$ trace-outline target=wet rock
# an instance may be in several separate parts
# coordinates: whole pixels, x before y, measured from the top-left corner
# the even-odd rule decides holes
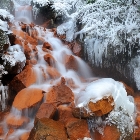
[[[14,35],[15,35],[23,39],[24,40],[25,40],[31,44],[33,45],[37,45],[37,43],[36,39],[35,39],[30,36],[25,32],[20,30],[14,30],[16,29],[12,30]]]
[[[55,104],[48,103],[45,103],[41,104],[41,105],[36,115],[36,119],[49,118],[49,119],[53,118],[54,115],[56,111],[56,107]]]
[[[48,42],[44,42],[42,49],[44,52],[48,52],[48,50],[52,51],[53,50],[51,46]]]
[[[35,122],[35,124],[29,136],[28,140],[37,140],[41,139],[50,140],[66,140],[68,139],[67,136],[64,125],[61,122],[52,120],[52,119],[43,118]]]
[[[91,101],[90,100],[88,105],[89,109],[93,112],[91,113],[94,113],[95,116],[101,116],[106,114],[110,112],[114,109],[114,100],[112,96],[108,96],[110,97],[104,97],[103,99],[99,100],[95,103],[94,103]]]
[[[4,127],[0,126],[0,136],[4,134],[3,128]]]
[[[72,51],[75,55],[80,57],[81,56],[81,52],[82,50],[81,45],[76,42],[73,44],[73,48]]]
[[[69,119],[69,121],[66,126],[68,135],[70,139],[71,140],[83,139],[85,137],[89,137],[90,139],[90,133],[88,128],[87,121],[82,119]]]
[[[45,56],[44,54],[44,59],[48,64],[50,67],[55,61],[54,57],[50,54],[46,54]]]
[[[27,133],[22,134],[19,139],[20,140],[28,140],[30,132],[25,132]]]
[[[71,89],[65,85],[63,84],[60,85],[52,86],[48,92],[46,98],[47,103],[56,103],[57,105],[71,103],[74,99],[74,95]]]
[[[119,140],[120,138],[120,133],[117,128],[118,127],[111,125],[113,126],[106,126],[104,129],[104,134],[103,135],[96,131],[95,130],[94,137],[95,135],[95,140]]]
[[[17,116],[14,116],[10,115],[6,118],[6,122],[8,126],[14,128],[18,128],[24,125],[24,124],[29,122],[29,119],[24,117],[17,118]]]
[[[89,114],[86,109],[82,108],[80,108],[76,107],[72,109],[72,115],[73,113],[74,117],[79,118],[88,118],[92,116],[92,114]]]
[[[135,130],[135,137],[134,135],[135,139],[133,140],[140,140],[140,129],[138,128],[136,129]]]
[[[32,66],[28,65],[30,66],[26,66],[22,72],[16,76],[15,76],[13,80],[11,81],[9,86],[12,91],[13,89],[13,92],[17,92],[16,93],[25,88],[31,85],[36,82],[36,75],[32,68]]]
[[[48,66],[46,70],[50,77],[54,79],[58,78],[62,75],[57,71],[58,70],[52,67],[50,67]]]
[[[59,122],[60,121],[62,122],[66,125],[69,120],[69,119],[74,118],[73,114],[72,113],[72,108],[67,105],[61,105],[59,106],[58,107],[58,112],[59,116],[58,114],[59,118]]]
[[[36,105],[40,102],[42,101],[43,95],[42,93],[44,92],[40,89],[34,88],[26,88],[22,90],[16,95],[16,96],[13,103],[13,106],[19,110],[21,110],[32,107]]]
[[[68,56],[67,56],[65,60],[65,64],[67,69],[72,69],[76,71],[78,68],[78,64],[74,56],[72,55]]]

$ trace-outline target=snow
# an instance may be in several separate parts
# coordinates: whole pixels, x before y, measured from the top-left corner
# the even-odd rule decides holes
[[[4,65],[6,65],[6,63],[9,63],[11,67],[15,66],[17,63],[21,63],[22,64],[21,69],[25,66],[26,58],[21,46],[19,45],[13,45],[15,46],[10,46],[7,51],[7,54],[4,54],[2,57],[2,58],[4,61]],[[19,72],[21,71],[20,69]]]
[[[14,16],[4,9],[0,9],[0,16],[1,16],[5,19],[9,19],[10,23],[11,22],[14,20]]]
[[[130,101],[126,91],[125,88],[121,82],[118,82],[110,78],[104,78],[94,81],[87,86],[85,90],[81,92],[76,95],[75,96],[75,103],[77,107],[85,107],[88,111],[89,109],[87,106],[90,100],[90,98],[92,102],[96,103],[96,102],[104,97],[109,97],[110,95],[114,97],[113,98],[115,103],[115,109],[119,109],[117,108],[121,107],[128,112],[127,113],[131,116],[134,112],[134,103],[133,103]]]

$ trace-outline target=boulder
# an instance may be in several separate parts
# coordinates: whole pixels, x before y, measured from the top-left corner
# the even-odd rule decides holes
[[[23,39],[24,40],[25,40],[31,44],[32,45],[37,45],[37,43],[36,39],[35,39],[28,35],[29,34],[23,31],[14,29],[15,30],[12,30],[14,35],[15,35]]]
[[[47,118],[51,119],[51,117],[52,119],[56,111],[56,107],[55,104],[47,103],[42,103],[36,115],[36,119]]]
[[[19,140],[28,140],[30,132],[25,132],[27,133],[24,133],[20,136]]]
[[[36,105],[42,101],[43,95],[42,93],[44,92],[40,89],[36,88],[26,88],[22,90],[16,95],[16,96],[13,103],[13,107],[18,108],[16,109],[21,110],[32,107]]]
[[[52,67],[47,66],[47,69],[46,70],[50,77],[53,79],[54,79],[58,78],[62,75],[57,71],[58,70]]]
[[[78,63],[73,55],[68,55],[65,59],[65,65],[67,69],[72,69],[76,71],[78,68]]]
[[[76,42],[74,42],[72,51],[75,55],[80,57],[81,56],[81,52],[82,50],[81,45]]]
[[[46,99],[47,103],[56,103],[57,105],[71,103],[73,100],[74,102],[74,95],[71,89],[67,86],[63,84],[60,85],[52,86],[48,92],[46,96]]]
[[[72,113],[72,108],[66,105],[59,105],[58,108],[58,115],[59,121],[63,122],[65,124],[66,126],[66,123],[70,120],[68,119],[74,118],[73,114]]]
[[[103,135],[96,131],[95,132],[94,134],[95,140],[119,140],[120,138],[120,133],[117,128],[118,127],[111,125],[113,126],[105,126],[104,130],[104,134]]]
[[[88,128],[87,121],[82,119],[69,119],[69,120],[66,126],[68,135],[70,139],[71,140],[84,139],[82,138],[86,137],[90,138],[90,132]]]
[[[6,122],[8,126],[14,128],[18,128],[24,125],[24,124],[29,122],[29,119],[24,117],[21,117],[17,118],[16,116],[12,116],[10,115],[6,118]]]
[[[14,90],[16,93],[25,88],[31,85],[36,82],[36,77],[37,79],[35,72],[33,70],[31,65],[27,66],[26,66],[22,72],[16,76],[14,78],[10,83],[10,85],[9,85],[11,90]]]
[[[95,116],[102,116],[110,112],[114,109],[114,100],[112,96],[108,96],[110,97],[105,97],[100,100],[99,100],[95,103],[94,103],[90,100],[88,104],[88,107],[92,113],[94,113]]]
[[[58,121],[55,121],[51,119],[46,118],[42,118],[35,122],[33,129],[32,129],[30,134],[28,140],[39,140],[43,139],[48,140],[66,140],[68,139],[67,136],[64,125],[62,125],[64,124]]]
[[[52,51],[53,50],[51,46],[48,42],[44,42],[42,49],[44,52],[48,52],[48,50]]]
[[[44,59],[48,64],[50,67],[55,61],[54,57],[50,54],[46,54],[45,56],[44,54]]]

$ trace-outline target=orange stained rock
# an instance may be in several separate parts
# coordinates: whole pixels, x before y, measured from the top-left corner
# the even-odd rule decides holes
[[[53,86],[51,87],[46,96],[46,102],[49,103],[57,103],[57,105],[65,104],[66,103],[70,103],[74,101],[74,95],[71,89],[67,86],[63,84],[55,86]]]
[[[24,109],[29,108],[36,105],[38,103],[42,101],[43,96],[42,92],[44,92],[40,89],[36,88],[26,88],[22,90],[16,95],[16,96],[13,103],[13,106],[19,110],[23,110]]]
[[[87,121],[83,119],[78,119],[73,118],[69,119],[69,120],[66,126],[67,132],[70,139],[70,140],[74,140],[83,139],[85,137],[91,138],[90,137],[90,132],[88,128]],[[94,140],[99,140],[97,139],[96,139]],[[114,140],[113,138],[112,140]]]
[[[4,127],[0,126],[0,136],[3,135],[4,131],[3,132],[3,128]]]
[[[52,50],[51,51],[53,50],[51,46],[48,42],[44,42],[42,49],[43,51],[48,52],[48,50]]]
[[[20,140],[28,140],[30,132],[25,132],[27,133],[22,134],[19,139]]]
[[[76,71],[78,68],[78,64],[74,56],[72,55],[67,55],[65,59],[65,64],[67,69],[72,69]]]
[[[31,65],[27,65],[29,66],[26,66],[22,72],[16,76],[15,76],[13,80],[11,81],[10,86],[11,87],[17,92],[18,92],[24,88],[25,88],[35,83],[37,79],[36,73],[34,72]]]
[[[47,53],[49,54],[44,55],[44,59],[48,64],[50,67],[52,63],[56,61],[55,60],[54,58],[51,54]]]
[[[114,125],[110,126],[106,126],[104,129],[104,134],[103,135],[96,131],[95,130],[94,137],[95,135],[95,140],[119,140],[120,138],[120,133],[116,126],[112,126]]]
[[[91,101],[90,100],[88,106],[91,111],[97,116],[101,116],[108,113],[114,109],[114,100],[112,96],[108,96],[110,97],[104,97],[103,99],[99,100],[95,103],[94,103]]]
[[[58,70],[52,67],[48,66],[47,65],[47,69],[46,70],[48,74],[49,74],[51,78],[56,79],[54,78],[58,78],[62,75],[57,71]]]
[[[6,118],[6,122],[9,127],[17,128],[20,127],[24,124],[28,122],[30,120],[28,118],[22,117],[17,118],[17,116],[14,116],[10,115]]]
[[[27,41],[28,42],[32,45],[37,45],[37,41],[26,33],[20,30],[13,29],[12,32],[13,30],[13,34],[17,36],[22,38],[22,39]]]
[[[51,118],[49,119],[53,118],[54,114],[56,110],[56,108],[55,104],[48,103],[45,103],[41,104],[41,105],[36,115],[36,119],[47,118]]]

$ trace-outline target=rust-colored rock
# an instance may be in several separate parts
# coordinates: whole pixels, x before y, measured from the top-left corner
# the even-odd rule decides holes
[[[50,54],[46,54],[45,56],[44,54],[44,59],[48,64],[50,67],[55,61],[54,57]]]
[[[95,116],[100,116],[104,115],[108,113],[114,109],[114,100],[112,96],[108,96],[110,97],[104,97],[103,99],[99,100],[95,103],[94,103],[91,101],[90,100],[88,105],[89,109],[93,112]]]
[[[20,140],[28,140],[30,132],[25,132],[27,133],[22,134],[19,139]]]
[[[88,128],[87,121],[82,119],[69,119],[69,122],[67,124],[66,129],[67,127],[67,132],[70,139],[71,140],[83,139],[85,137],[89,137],[90,139],[90,132]],[[97,138],[96,140],[98,140]]]
[[[74,118],[74,116],[72,114],[72,108],[65,105],[62,105],[58,106],[58,107],[59,121],[63,122],[65,124],[66,126],[66,124],[69,120],[70,118]]]
[[[3,132],[3,128],[4,127],[0,126],[0,136],[3,135],[4,131]]]
[[[140,128],[136,128],[138,129],[135,129],[135,134],[134,135],[135,139],[133,140],[140,140]]]
[[[16,29],[12,30],[14,35],[15,35],[23,39],[24,40],[25,40],[31,44],[33,45],[37,45],[37,43],[36,39],[35,39],[30,36],[25,32],[20,30],[14,30]]]
[[[72,109],[72,115],[73,113],[74,117],[79,118],[88,118],[92,116],[92,115],[89,114],[86,109],[82,108],[79,108],[77,107]]]
[[[80,57],[81,55],[81,50],[82,52],[81,45],[79,45],[79,44],[75,42],[73,46],[73,49],[72,50],[75,55]]]
[[[44,42],[42,49],[44,52],[48,52],[48,50],[52,51],[53,50],[51,46],[48,42]]]
[[[44,92],[40,89],[34,88],[26,88],[22,90],[16,95],[16,96],[13,103],[13,106],[19,110],[21,110],[35,106],[37,104],[42,101],[43,96],[42,92]]]
[[[46,98],[46,101],[49,103],[56,103],[58,105],[62,104],[71,103],[74,99],[74,95],[71,89],[65,85],[63,84],[59,85],[50,87],[52,88],[48,91]]]
[[[30,122],[29,121],[29,119],[24,117],[17,118],[16,116],[9,116],[6,118],[6,122],[9,127],[18,128],[25,124],[26,123]]]
[[[59,72],[57,71],[58,70],[52,67],[47,66],[47,69],[46,70],[50,77],[54,79],[57,78],[59,78],[61,76]]]
[[[65,60],[65,64],[67,69],[72,69],[76,71],[78,68],[78,64],[74,56],[72,55],[68,56],[67,56]]]
[[[52,120],[52,119],[43,118],[35,122],[35,124],[29,136],[28,140],[42,140],[40,139],[49,140],[68,140],[64,125],[61,122]]]
[[[120,138],[120,133],[117,128],[118,127],[111,125],[113,126],[106,126],[104,129],[104,135],[100,134],[99,132],[95,131],[94,136],[95,136],[95,140],[119,140]]]
[[[24,88],[25,88],[31,85],[36,82],[36,78],[37,78],[35,73],[32,68],[32,66],[28,65],[30,66],[26,66],[22,72],[16,76],[14,78],[10,83],[10,89],[16,91],[14,92],[18,92]]]
[[[51,118],[49,119],[53,118],[54,114],[56,110],[56,106],[54,104],[48,103],[45,103],[41,104],[41,105],[36,115],[37,120],[38,119],[45,118]]]

